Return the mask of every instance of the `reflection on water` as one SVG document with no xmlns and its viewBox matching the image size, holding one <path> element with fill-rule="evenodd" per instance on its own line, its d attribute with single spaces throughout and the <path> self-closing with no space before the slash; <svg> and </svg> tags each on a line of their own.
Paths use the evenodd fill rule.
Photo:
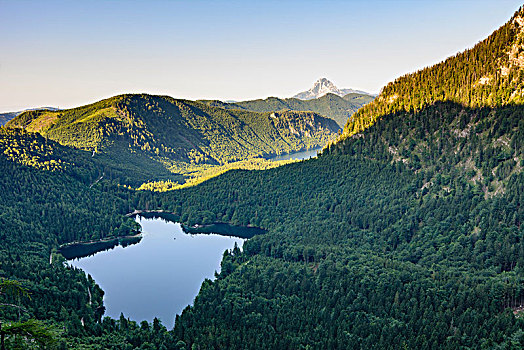
<svg viewBox="0 0 524 350">
<path fill-rule="evenodd" d="M 144 320 L 152 321 L 156 316 L 169 328 L 173 327 L 175 315 L 180 313 L 188 305 L 192 303 L 205 277 L 213 280 L 215 271 L 219 271 L 223 252 L 227 249 L 233 249 L 235 242 L 240 248 L 245 240 L 243 239 L 214 234 L 194 235 L 185 234 L 178 223 L 167 222 L 159 218 L 153 219 L 137 218 L 143 229 L 143 237 L 140 243 L 126 247 L 118 246 L 113 249 L 99 252 L 92 256 L 68 261 L 72 266 L 79 267 L 92 276 L 105 292 L 104 301 L 107 316 L 118 318 L 121 313 L 133 320 L 139 321 Z"/>
<path fill-rule="evenodd" d="M 86 243 L 71 244 L 61 247 L 59 251 L 65 258 L 69 260 L 91 256 L 99 252 L 115 248 L 117 246 L 121 245 L 122 247 L 126 247 L 130 245 L 137 244 L 141 241 L 142 238 L 140 234 L 135 236 L 132 236 L 113 238 L 105 240 L 97 241 Z"/>
</svg>

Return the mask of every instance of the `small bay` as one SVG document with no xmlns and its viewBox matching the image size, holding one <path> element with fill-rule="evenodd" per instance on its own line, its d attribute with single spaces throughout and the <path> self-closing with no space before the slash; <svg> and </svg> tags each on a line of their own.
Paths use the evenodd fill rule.
<svg viewBox="0 0 524 350">
<path fill-rule="evenodd" d="M 314 149 L 306 150 L 302 151 L 284 154 L 279 155 L 271 158 L 269 160 L 273 161 L 288 160 L 303 160 L 317 157 L 317 153 L 321 151 L 323 149 L 321 148 L 316 148 Z"/>
<path fill-rule="evenodd" d="M 235 243 L 241 248 L 245 239 L 215 234 L 185 234 L 180 224 L 166 221 L 160 218 L 149 219 L 137 217 L 137 221 L 142 225 L 143 237 L 140 243 L 125 247 L 119 246 L 112 249 L 99 252 L 91 256 L 78 259 L 69 260 L 69 264 L 83 270 L 92 276 L 105 292 L 104 303 L 106 310 L 105 316 L 118 318 L 122 312 L 124 316 L 136 321 L 152 321 L 155 316 L 169 329 L 174 325 L 175 314 L 180 314 L 184 308 L 192 303 L 199 290 L 202 283 L 206 278 L 213 279 L 215 271 L 220 271 L 220 264 L 224 251 L 233 248 Z"/>
</svg>

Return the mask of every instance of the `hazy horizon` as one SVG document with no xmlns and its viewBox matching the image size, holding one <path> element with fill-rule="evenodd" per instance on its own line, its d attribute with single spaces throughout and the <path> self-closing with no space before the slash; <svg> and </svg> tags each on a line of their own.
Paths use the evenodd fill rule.
<svg viewBox="0 0 524 350">
<path fill-rule="evenodd" d="M 376 93 L 386 84 L 399 76 L 439 62 L 448 57 L 473 46 L 507 21 L 522 3 L 512 0 L 486 1 L 329 1 L 272 1 L 261 3 L 246 3 L 237 1 L 153 2 L 96 1 L 85 3 L 58 1 L 41 2 L 0 0 L 0 30 L 8 35 L 0 36 L 0 113 L 39 107 L 71 108 L 123 93 L 150 93 L 189 99 L 245 100 L 275 96 L 285 98 L 310 88 L 317 79 L 325 76 L 340 88 L 350 88 Z"/>
</svg>

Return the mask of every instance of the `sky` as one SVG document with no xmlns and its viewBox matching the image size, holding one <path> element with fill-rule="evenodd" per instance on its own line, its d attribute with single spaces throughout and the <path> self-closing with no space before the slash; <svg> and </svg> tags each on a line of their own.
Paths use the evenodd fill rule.
<svg viewBox="0 0 524 350">
<path fill-rule="evenodd" d="M 302 1 L 154 1 L 52 1 L 0 0 L 0 113 L 44 106 L 67 108 L 87 104 L 122 93 L 144 93 L 168 95 L 178 98 L 199 99 L 244 100 L 273 96 L 288 97 L 310 88 L 317 79 L 325 76 L 340 88 L 353 88 L 375 93 L 399 76 L 439 62 L 448 57 L 473 46 L 507 21 L 523 3 L 513 0 L 426 0 L 396 1 L 390 0 Z"/>
</svg>

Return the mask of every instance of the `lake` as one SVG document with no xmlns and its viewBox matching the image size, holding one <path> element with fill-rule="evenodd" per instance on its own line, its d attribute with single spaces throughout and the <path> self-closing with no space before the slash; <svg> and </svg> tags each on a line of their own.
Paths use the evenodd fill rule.
<svg viewBox="0 0 524 350">
<path fill-rule="evenodd" d="M 175 315 L 180 313 L 187 305 L 191 305 L 205 278 L 214 279 L 214 272 L 220 270 L 220 264 L 224 250 L 233 248 L 235 243 L 241 248 L 245 239 L 214 234 L 185 234 L 178 223 L 169 222 L 159 218 L 148 219 L 137 217 L 137 221 L 142 225 L 143 237 L 140 243 L 125 247 L 119 246 L 109 250 L 99 252 L 91 256 L 78 259 L 69 260 L 70 265 L 80 268 L 92 276 L 105 292 L 104 303 L 106 310 L 105 316 L 117 318 L 122 314 L 135 321 L 151 321 L 157 316 L 167 328 L 173 328 Z"/>
<path fill-rule="evenodd" d="M 322 148 L 315 148 L 315 149 L 297 152 L 279 155 L 269 159 L 270 160 L 272 161 L 287 160 L 293 159 L 297 160 L 301 160 L 308 159 L 312 157 L 316 157 L 318 152 L 322 150 Z"/>
</svg>

